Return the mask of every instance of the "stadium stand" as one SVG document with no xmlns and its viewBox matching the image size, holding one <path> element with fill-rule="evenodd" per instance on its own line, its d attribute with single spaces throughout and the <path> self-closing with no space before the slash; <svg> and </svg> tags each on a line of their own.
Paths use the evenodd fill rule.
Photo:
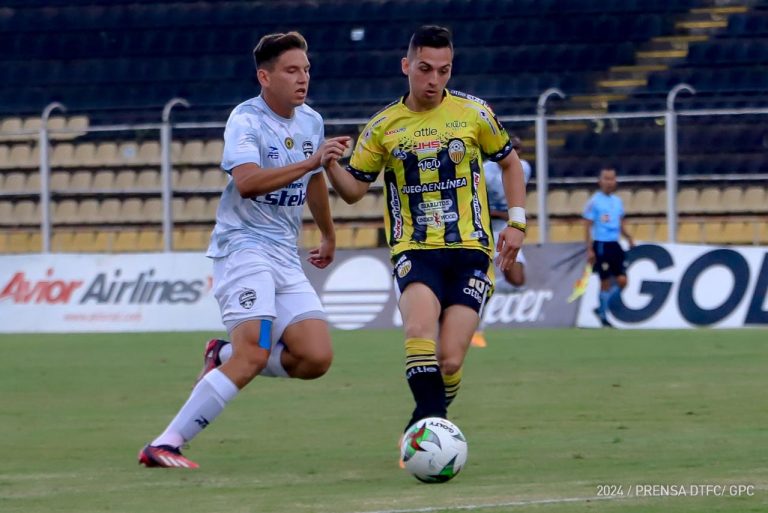
<svg viewBox="0 0 768 513">
<path fill-rule="evenodd" d="M 553 114 L 663 110 L 668 89 L 683 80 L 697 88 L 698 95 L 678 99 L 678 108 L 730 108 L 768 105 L 768 5 L 767 1 L 661 0 L 442 0 L 290 1 L 7 0 L 0 9 L 0 63 L 4 79 L 0 93 L 0 252 L 39 251 L 39 148 L 40 110 L 51 101 L 62 101 L 68 110 L 49 119 L 54 251 L 124 251 L 161 249 L 160 147 L 156 130 L 93 132 L 88 128 L 105 124 L 157 122 L 164 102 L 176 95 L 188 99 L 193 108 L 173 111 L 175 121 L 224 121 L 233 105 L 255 94 L 250 50 L 260 35 L 269 31 L 299 29 L 310 42 L 313 78 L 309 102 L 327 118 L 365 118 L 405 90 L 398 66 L 411 31 L 422 22 L 442 23 L 454 28 L 456 46 L 454 87 L 489 100 L 499 115 L 533 114 L 539 93 L 550 87 L 561 87 L 570 98 L 553 104 Z M 768 131 L 764 115 L 679 118 L 681 240 L 718 243 L 766 243 Z M 617 165 L 624 184 L 625 202 L 638 232 L 655 241 L 666 238 L 663 128 L 657 117 L 606 124 L 578 122 L 550 122 L 550 175 L 553 181 L 548 199 L 554 240 L 582 240 L 577 220 L 598 167 L 606 161 Z M 175 130 L 172 151 L 176 250 L 198 250 L 206 246 L 218 196 L 228 177 L 217 168 L 222 148 L 220 129 Z M 382 244 L 380 187 L 353 207 L 332 196 L 333 212 L 339 223 L 339 246 L 368 247 Z M 531 124 L 514 128 L 533 150 Z M 350 133 L 358 125 L 328 126 L 329 133 Z M 312 245 L 319 235 L 307 226 L 303 244 Z M 536 193 L 528 197 L 528 212 L 536 214 Z"/>
</svg>

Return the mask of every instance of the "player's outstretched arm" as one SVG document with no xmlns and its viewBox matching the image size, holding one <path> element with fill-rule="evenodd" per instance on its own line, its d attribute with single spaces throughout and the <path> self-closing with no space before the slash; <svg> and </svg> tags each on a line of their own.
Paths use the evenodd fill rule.
<svg viewBox="0 0 768 513">
<path fill-rule="evenodd" d="M 254 163 L 248 163 L 237 166 L 232 171 L 232 176 L 236 187 L 242 198 L 248 198 L 265 194 L 282 188 L 298 179 L 307 173 L 321 167 L 323 155 L 327 152 L 329 147 L 346 147 L 349 137 L 339 137 L 328 140 L 311 156 L 306 160 L 285 166 L 274 168 L 264 168 Z"/>
<path fill-rule="evenodd" d="M 332 185 L 339 195 L 346 203 L 351 204 L 355 203 L 361 199 L 367 192 L 371 184 L 370 182 L 364 182 L 357 179 L 349 172 L 341 167 L 337 160 L 331 160 L 325 168 Z"/>
<path fill-rule="evenodd" d="M 307 202 L 311 213 L 315 222 L 319 228 L 322 234 L 320 247 L 310 250 L 308 261 L 313 265 L 321 269 L 327 267 L 333 260 L 335 252 L 335 231 L 328 196 L 328 186 L 322 173 L 317 173 L 310 178 L 307 190 Z"/>
<path fill-rule="evenodd" d="M 507 227 L 500 234 L 497 246 L 499 267 L 504 271 L 510 269 L 516 258 L 518 252 L 522 246 L 526 228 L 526 223 L 524 207 L 525 203 L 525 181 L 522 166 L 516 152 L 512 151 L 499 162 L 502 172 L 502 180 L 505 194 L 509 208 L 509 218 Z"/>
<path fill-rule="evenodd" d="M 595 255 L 593 247 L 592 233 L 592 229 L 594 222 L 590 219 L 584 219 L 585 233 L 585 237 L 587 254 L 588 262 L 593 265 L 595 261 Z"/>
</svg>

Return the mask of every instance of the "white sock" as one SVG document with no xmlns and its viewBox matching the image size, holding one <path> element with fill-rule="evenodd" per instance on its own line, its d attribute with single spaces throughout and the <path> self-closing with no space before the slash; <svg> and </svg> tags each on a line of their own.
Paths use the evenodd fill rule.
<svg viewBox="0 0 768 513">
<path fill-rule="evenodd" d="M 169 445 L 177 448 L 192 439 L 221 413 L 227 403 L 233 399 L 239 391 L 236 385 L 223 373 L 218 368 L 210 372 L 196 385 L 187 401 L 162 434 L 150 444 L 154 446 L 163 445 Z"/>
<path fill-rule="evenodd" d="M 260 374 L 260 376 L 269 377 L 280 377 L 289 378 L 290 376 L 284 368 L 281 361 L 281 356 L 285 347 L 284 343 L 282 341 L 278 341 L 272 349 L 269 356 L 267 364 Z"/>
<path fill-rule="evenodd" d="M 219 358 L 222 364 L 229 360 L 232 355 L 232 344 L 229 342 L 221 347 L 219 354 Z"/>
</svg>

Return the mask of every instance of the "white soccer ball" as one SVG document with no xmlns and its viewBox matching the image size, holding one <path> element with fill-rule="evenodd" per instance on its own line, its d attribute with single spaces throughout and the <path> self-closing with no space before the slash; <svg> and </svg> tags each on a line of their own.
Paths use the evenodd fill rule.
<svg viewBox="0 0 768 513">
<path fill-rule="evenodd" d="M 436 483 L 445 482 L 453 478 L 461 471 L 467 460 L 468 450 L 466 439 L 458 427 L 446 419 L 435 417 L 430 417 L 418 421 L 409 428 L 404 435 L 401 445 L 401 457 L 407 471 L 420 481 L 428 483 Z"/>
</svg>

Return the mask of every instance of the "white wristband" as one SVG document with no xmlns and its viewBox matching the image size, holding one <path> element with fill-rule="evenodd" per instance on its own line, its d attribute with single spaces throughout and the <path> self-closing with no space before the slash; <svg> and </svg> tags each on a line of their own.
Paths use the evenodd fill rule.
<svg viewBox="0 0 768 513">
<path fill-rule="evenodd" d="M 526 222 L 526 218 L 525 209 L 521 207 L 512 207 L 508 209 L 508 215 L 509 221 L 512 221 L 525 224 Z"/>
</svg>

